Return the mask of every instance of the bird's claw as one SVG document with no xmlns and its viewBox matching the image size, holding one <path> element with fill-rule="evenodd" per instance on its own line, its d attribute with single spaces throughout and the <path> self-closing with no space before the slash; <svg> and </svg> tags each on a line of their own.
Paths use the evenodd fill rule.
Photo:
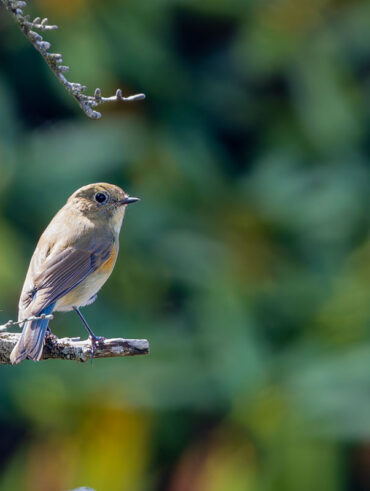
<svg viewBox="0 0 370 491">
<path fill-rule="evenodd" d="M 104 342 L 106 338 L 104 337 L 92 335 L 90 335 L 89 338 L 90 338 L 91 346 L 91 359 L 93 359 L 95 354 L 96 349 L 96 345 L 100 342 Z"/>
</svg>

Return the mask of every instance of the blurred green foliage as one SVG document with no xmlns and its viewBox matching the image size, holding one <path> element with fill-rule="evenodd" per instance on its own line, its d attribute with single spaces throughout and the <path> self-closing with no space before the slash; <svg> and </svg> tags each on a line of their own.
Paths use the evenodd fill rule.
<svg viewBox="0 0 370 491">
<path fill-rule="evenodd" d="M 370 5 L 367 1 L 319 0 L 257 2 L 236 0 L 86 1 L 36 0 L 27 11 L 48 18 L 60 28 L 46 35 L 71 69 L 68 77 L 110 95 L 119 86 L 128 94 L 145 91 L 148 100 L 133 105 L 113 104 L 102 106 L 103 120 L 88 121 L 6 14 L 0 9 L 0 305 L 3 321 L 16 317 L 17 301 L 30 256 L 42 230 L 71 193 L 80 186 L 100 180 L 116 183 L 143 201 L 128 211 L 121 237 L 121 251 L 115 271 L 95 302 L 84 311 L 98 335 L 150 338 L 151 357 L 96 361 L 85 366 L 59 361 L 0 368 L 0 490 L 60 491 L 86 484 L 100 491 L 150 490 L 189 491 L 328 491 L 369 489 L 370 439 L 370 320 L 369 163 Z M 83 334 L 79 320 L 72 313 L 57 315 L 51 327 L 59 336 Z"/>
</svg>

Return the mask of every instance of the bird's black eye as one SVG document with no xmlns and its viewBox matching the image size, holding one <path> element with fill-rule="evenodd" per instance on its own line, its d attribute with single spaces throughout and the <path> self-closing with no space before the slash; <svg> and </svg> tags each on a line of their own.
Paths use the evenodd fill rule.
<svg viewBox="0 0 370 491">
<path fill-rule="evenodd" d="M 99 203 L 103 203 L 107 200 L 107 196 L 103 193 L 97 193 L 95 196 L 95 200 Z"/>
</svg>

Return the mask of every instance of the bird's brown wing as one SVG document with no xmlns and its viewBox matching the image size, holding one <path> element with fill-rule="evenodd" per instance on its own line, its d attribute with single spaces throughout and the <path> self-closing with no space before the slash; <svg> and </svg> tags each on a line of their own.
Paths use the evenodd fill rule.
<svg viewBox="0 0 370 491">
<path fill-rule="evenodd" d="M 74 288 L 109 259 L 113 248 L 113 242 L 103 243 L 94 246 L 93 250 L 82 250 L 69 247 L 46 260 L 43 265 L 42 270 L 33 279 L 33 287 L 29 290 L 22 293 L 21 300 L 24 305 L 29 304 L 23 312 L 23 318 L 30 316 L 38 315 L 48 306 L 55 302 Z"/>
</svg>

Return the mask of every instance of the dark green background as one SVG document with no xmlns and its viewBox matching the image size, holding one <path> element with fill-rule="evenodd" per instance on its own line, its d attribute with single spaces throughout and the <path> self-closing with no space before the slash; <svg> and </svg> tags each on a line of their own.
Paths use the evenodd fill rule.
<svg viewBox="0 0 370 491">
<path fill-rule="evenodd" d="M 280 0 L 270 1 L 225 0 L 37 1 L 26 11 L 48 18 L 60 28 L 45 35 L 71 68 L 68 78 L 111 96 L 118 86 L 127 94 L 146 92 L 146 102 L 103 105 L 101 121 L 88 120 L 2 8 L 0 17 L 0 324 L 16 316 L 18 298 L 31 254 L 41 231 L 74 190 L 92 181 L 114 182 L 142 201 L 127 211 L 121 238 L 121 250 L 115 270 L 95 303 L 83 311 L 97 334 L 150 339 L 151 356 L 97 361 L 83 365 L 60 361 L 0 367 L 0 491 L 65 491 L 85 484 L 99 491 L 362 491 L 370 489 L 370 250 L 369 241 L 370 3 L 358 0 Z M 51 327 L 58 336 L 84 335 L 77 315 L 58 313 Z"/>
</svg>

